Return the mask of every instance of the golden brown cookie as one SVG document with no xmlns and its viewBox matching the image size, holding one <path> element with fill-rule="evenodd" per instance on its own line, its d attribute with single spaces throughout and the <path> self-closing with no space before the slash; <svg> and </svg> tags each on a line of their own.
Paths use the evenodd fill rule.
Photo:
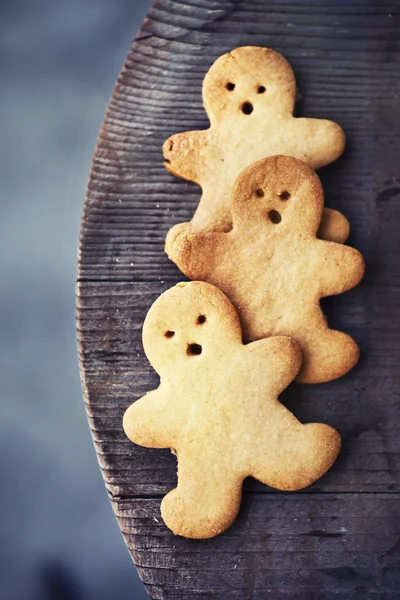
<svg viewBox="0 0 400 600">
<path fill-rule="evenodd" d="M 335 430 L 324 424 L 302 424 L 278 401 L 278 396 L 296 376 L 301 364 L 301 349 L 295 341 L 287 337 L 273 337 L 246 345 L 242 344 L 242 333 L 238 315 L 229 300 L 215 286 L 202 282 L 180 283 L 161 295 L 151 307 L 143 326 L 143 343 L 147 358 L 160 376 L 160 386 L 131 405 L 124 415 L 123 426 L 129 439 L 139 445 L 155 448 L 171 448 L 178 457 L 178 485 L 162 500 L 161 511 L 165 523 L 174 533 L 191 538 L 208 538 L 218 535 L 232 524 L 239 510 L 243 480 L 251 475 L 266 484 L 281 490 L 296 490 L 306 487 L 318 479 L 331 467 L 340 449 L 340 436 Z"/>
<path fill-rule="evenodd" d="M 319 383 L 337 378 L 349 371 L 358 361 L 359 353 L 357 345 L 352 338 L 343 333 L 329 329 L 319 303 L 320 298 L 341 293 L 354 287 L 361 280 L 364 270 L 364 260 L 357 250 L 341 244 L 321 240 L 316 237 L 323 213 L 323 190 L 318 177 L 312 169 L 303 162 L 291 157 L 277 156 L 259 161 L 246 169 L 237 179 L 232 196 L 233 229 L 229 232 L 193 233 L 189 224 L 176 225 L 168 234 L 166 246 L 169 256 L 189 278 L 211 282 L 225 293 L 239 312 L 246 342 L 274 335 L 287 335 L 299 341 L 304 354 L 303 365 L 297 380 L 309 383 Z"/>
<path fill-rule="evenodd" d="M 293 156 L 302 160 L 315 169 L 331 163 L 341 155 L 345 146 L 345 137 L 340 125 L 327 120 L 293 117 L 296 92 L 296 84 L 292 68 L 282 55 L 268 48 L 252 47 L 242 47 L 220 57 L 212 66 L 205 78 L 203 86 L 203 102 L 211 124 L 208 130 L 186 132 L 174 135 L 165 142 L 163 150 L 166 168 L 173 174 L 196 183 L 202 187 L 202 198 L 191 223 L 194 230 L 227 231 L 231 228 L 230 198 L 234 182 L 244 168 L 263 158 L 279 154 Z M 330 241 L 345 242 L 349 234 L 349 225 L 347 219 L 337 211 L 331 210 L 325 214 L 323 229 L 319 237 L 326 235 Z"/>
</svg>

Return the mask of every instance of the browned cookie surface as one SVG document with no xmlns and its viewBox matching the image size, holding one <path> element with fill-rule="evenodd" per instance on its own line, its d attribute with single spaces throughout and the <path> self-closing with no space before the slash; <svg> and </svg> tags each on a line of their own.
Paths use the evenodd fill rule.
<svg viewBox="0 0 400 600">
<path fill-rule="evenodd" d="M 360 252 L 350 247 L 316 238 L 323 213 L 323 191 L 318 177 L 310 167 L 295 158 L 277 156 L 259 161 L 245 170 L 236 182 L 232 198 L 233 228 L 229 233 L 194 233 L 188 224 L 177 225 L 169 233 L 166 246 L 170 256 L 187 276 L 212 283 L 224 292 L 234 304 L 240 314 L 246 342 L 274 335 L 288 335 L 300 342 L 304 355 L 304 362 L 298 380 L 310 383 L 329 381 L 343 375 L 356 364 L 359 354 L 357 344 L 347 334 L 329 329 L 318 301 L 323 297 L 341 293 L 357 285 L 364 273 L 364 262 Z"/>
</svg>

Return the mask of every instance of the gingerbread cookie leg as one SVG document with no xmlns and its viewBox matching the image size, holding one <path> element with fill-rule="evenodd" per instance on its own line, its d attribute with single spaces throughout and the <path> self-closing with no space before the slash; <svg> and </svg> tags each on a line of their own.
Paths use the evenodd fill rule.
<svg viewBox="0 0 400 600">
<path fill-rule="evenodd" d="M 313 323 L 313 328 L 307 327 L 298 327 L 296 334 L 296 339 L 302 346 L 304 357 L 303 366 L 295 381 L 304 383 L 322 383 L 336 379 L 346 374 L 357 364 L 359 357 L 359 349 L 355 341 L 347 334 L 329 328 L 321 311 L 317 309 L 310 317 Z"/>
<path fill-rule="evenodd" d="M 175 534 L 190 538 L 203 539 L 213 537 L 226 530 L 234 522 L 240 506 L 242 483 L 243 479 L 234 468 L 228 473 L 225 460 L 220 463 L 214 454 L 207 457 L 207 449 L 201 445 L 196 453 L 192 448 L 190 456 L 178 450 L 178 486 L 164 497 L 161 506 L 162 516 L 166 524 Z"/>
<path fill-rule="evenodd" d="M 332 466 L 339 452 L 341 443 L 339 434 L 332 428 L 323 424 L 315 423 L 304 425 L 299 422 L 284 406 L 277 402 L 274 408 L 273 417 L 269 416 L 266 425 L 260 423 L 259 441 L 254 459 L 252 474 L 256 479 L 270 486 L 281 490 L 292 491 L 304 488 L 316 481 Z"/>
</svg>

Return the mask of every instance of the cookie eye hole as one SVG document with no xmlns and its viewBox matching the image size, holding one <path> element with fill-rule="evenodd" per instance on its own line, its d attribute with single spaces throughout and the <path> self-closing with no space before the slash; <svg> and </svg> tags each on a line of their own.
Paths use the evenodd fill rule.
<svg viewBox="0 0 400 600">
<path fill-rule="evenodd" d="M 171 338 L 174 337 L 175 333 L 174 331 L 168 330 L 165 334 L 166 339 L 167 338 Z"/>
<path fill-rule="evenodd" d="M 233 91 L 235 88 L 236 87 L 234 83 L 230 82 L 229 81 L 226 85 L 226 89 L 229 91 Z"/>
<path fill-rule="evenodd" d="M 265 86 L 259 86 L 257 90 L 258 95 L 259 94 L 262 94 L 266 92 L 266 90 Z"/>
<path fill-rule="evenodd" d="M 207 320 L 207 319 L 206 315 L 199 315 L 197 319 L 197 324 L 201 325 L 205 323 Z"/>
<path fill-rule="evenodd" d="M 278 224 L 281 222 L 282 218 L 279 212 L 275 210 L 270 210 L 268 213 L 268 217 L 273 224 Z"/>
<path fill-rule="evenodd" d="M 252 104 L 249 102 L 245 102 L 242 106 L 242 111 L 245 115 L 249 115 L 253 112 L 254 108 Z"/>
<path fill-rule="evenodd" d="M 262 197 L 264 196 L 264 192 L 262 188 L 258 188 L 260 189 L 257 189 L 255 193 L 256 193 L 256 196 L 261 198 Z"/>
<path fill-rule="evenodd" d="M 290 194 L 288 191 L 284 191 L 279 194 L 280 199 L 285 201 L 289 199 L 291 195 Z"/>
<path fill-rule="evenodd" d="M 190 343 L 192 344 L 188 344 L 186 354 L 189 356 L 194 356 L 201 355 L 202 351 L 202 346 L 196 343 Z"/>
</svg>

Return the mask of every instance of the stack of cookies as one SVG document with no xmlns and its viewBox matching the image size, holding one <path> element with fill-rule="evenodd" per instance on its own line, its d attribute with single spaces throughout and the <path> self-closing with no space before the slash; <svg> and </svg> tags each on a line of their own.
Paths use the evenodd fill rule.
<svg viewBox="0 0 400 600">
<path fill-rule="evenodd" d="M 358 362 L 359 352 L 356 342 L 348 334 L 330 329 L 319 304 L 320 298 L 342 293 L 358 284 L 364 272 L 364 260 L 358 251 L 344 244 L 349 234 L 349 222 L 340 212 L 325 208 L 322 185 L 314 170 L 336 160 L 344 150 L 345 140 L 341 127 L 330 121 L 293 117 L 296 89 L 294 74 L 286 59 L 271 49 L 245 46 L 221 57 L 213 65 L 203 81 L 203 101 L 211 124 L 208 130 L 181 133 L 170 138 L 164 145 L 165 166 L 171 173 L 199 184 L 203 193 L 192 222 L 178 224 L 167 234 L 166 253 L 192 282 L 179 284 L 161 295 L 148 312 L 142 331 L 145 354 L 162 379 L 159 388 L 134 403 L 124 415 L 124 430 L 131 441 L 146 447 L 171 448 L 178 458 L 178 486 L 164 498 L 161 509 L 164 521 L 174 533 L 191 538 L 211 538 L 231 526 L 239 509 L 243 480 L 249 475 L 278 490 L 300 490 L 317 480 L 333 465 L 340 448 L 340 435 L 326 424 L 301 424 L 279 401 L 278 396 L 294 379 L 303 383 L 323 383 L 344 375 Z"/>
</svg>

